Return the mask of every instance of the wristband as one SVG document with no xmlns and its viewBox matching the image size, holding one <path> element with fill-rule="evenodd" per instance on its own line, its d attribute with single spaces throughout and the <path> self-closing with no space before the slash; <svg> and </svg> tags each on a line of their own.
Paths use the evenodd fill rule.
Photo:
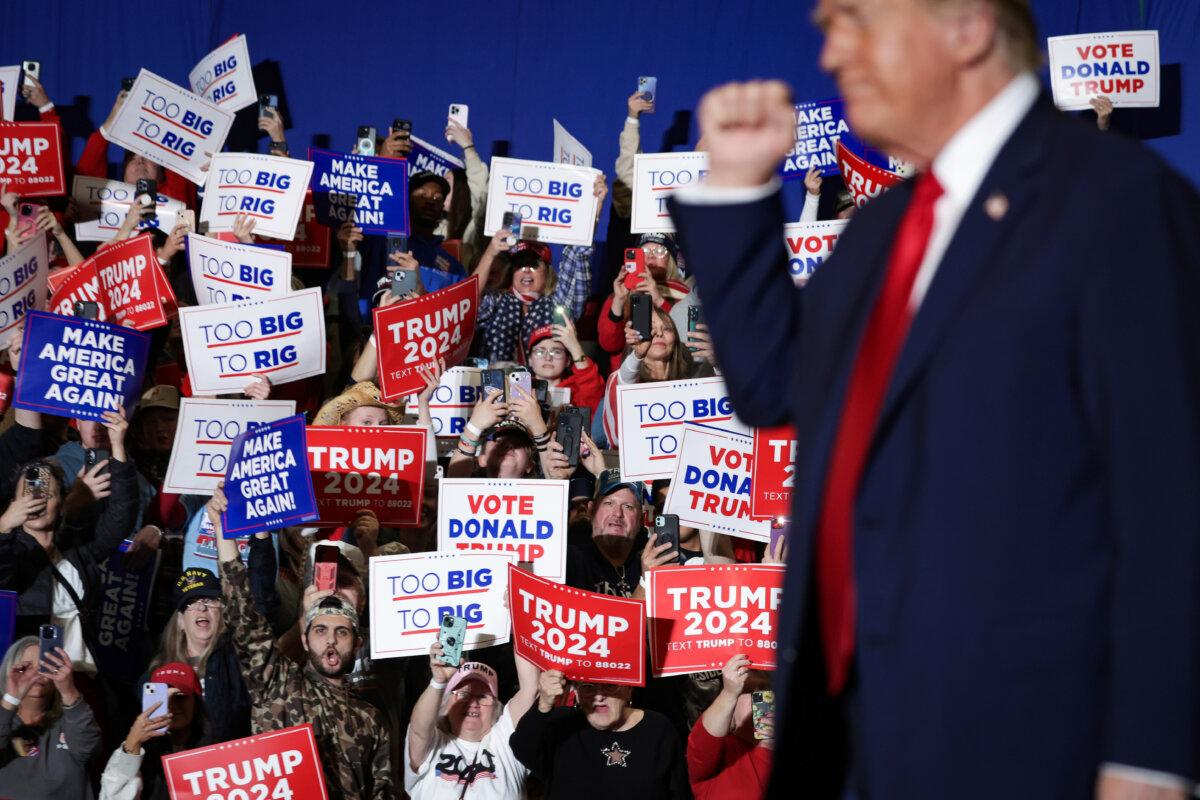
<svg viewBox="0 0 1200 800">
<path fill-rule="evenodd" d="M 463 147 L 464 152 L 468 149 L 474 149 L 475 145 L 473 143 Z"/>
<path fill-rule="evenodd" d="M 577 358 L 573 359 L 572 364 L 586 364 L 588 360 L 588 356 L 585 354 Z"/>
<path fill-rule="evenodd" d="M 464 427 L 466 431 L 476 436 L 482 436 L 482 431 L 474 424 L 468 420 Z"/>
<path fill-rule="evenodd" d="M 15 707 L 19 707 L 21 703 L 21 699 L 14 696 L 6 692 L 5 692 L 3 696 L 3 701 L 14 706 Z"/>
<path fill-rule="evenodd" d="M 447 682 L 440 682 L 433 678 L 432 677 L 429 683 L 429 688 L 432 688 L 436 690 L 444 690 L 447 685 Z"/>
<path fill-rule="evenodd" d="M 626 124 L 631 124 L 635 126 L 639 126 L 640 124 L 639 118 L 632 116 L 627 116 Z"/>
<path fill-rule="evenodd" d="M 460 443 L 467 445 L 469 447 L 478 447 L 481 441 L 472 439 L 464 434 L 460 436 Z"/>
<path fill-rule="evenodd" d="M 475 458 L 477 454 L 473 451 L 466 451 L 460 446 L 456 448 L 459 454 L 469 458 Z"/>
</svg>

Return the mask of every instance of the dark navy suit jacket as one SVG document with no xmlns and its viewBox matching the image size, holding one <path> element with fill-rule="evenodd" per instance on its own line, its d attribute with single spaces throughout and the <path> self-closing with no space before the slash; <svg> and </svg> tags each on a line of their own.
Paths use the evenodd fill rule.
<svg viewBox="0 0 1200 800">
<path fill-rule="evenodd" d="M 854 562 L 857 606 L 853 739 L 855 770 L 878 798 L 1091 798 L 1099 766 L 1108 761 L 1196 778 L 1200 771 L 1200 203 L 1193 189 L 1145 149 L 1061 115 L 1042 97 L 1007 141 L 963 217 L 909 331 L 884 402 L 855 505 Z M 818 776 L 799 764 L 812 740 L 801 733 L 816 718 L 805 704 L 820 676 L 799 668 L 813 650 L 812 549 L 823 481 L 852 361 L 884 272 L 892 237 L 912 192 L 902 184 L 859 211 L 834 253 L 802 290 L 793 289 L 786 268 L 780 196 L 742 205 L 671 207 L 738 415 L 751 425 L 795 424 L 798 438 L 793 530 L 779 635 L 781 662 L 775 681 L 780 714 L 772 797 L 793 797 Z M 985 212 L 984 201 L 996 192 L 1008 198 L 1008 211 L 997 221 Z"/>
</svg>

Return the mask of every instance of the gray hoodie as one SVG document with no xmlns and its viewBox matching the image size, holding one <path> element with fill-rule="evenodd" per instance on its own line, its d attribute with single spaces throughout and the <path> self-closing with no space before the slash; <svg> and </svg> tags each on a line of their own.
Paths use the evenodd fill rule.
<svg viewBox="0 0 1200 800">
<path fill-rule="evenodd" d="M 15 712 L 0 706 L 0 797 L 16 800 L 41 800 L 52 797 L 92 800 L 94 794 L 86 769 L 87 760 L 100 748 L 101 732 L 87 703 L 81 699 L 68 709 L 38 738 L 36 754 L 19 758 L 10 746 L 10 737 L 22 725 Z"/>
</svg>

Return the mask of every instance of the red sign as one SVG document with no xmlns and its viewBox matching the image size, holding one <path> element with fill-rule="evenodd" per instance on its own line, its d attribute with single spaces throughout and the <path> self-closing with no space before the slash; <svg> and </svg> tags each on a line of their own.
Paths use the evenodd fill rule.
<svg viewBox="0 0 1200 800">
<path fill-rule="evenodd" d="M 889 188 L 901 182 L 902 178 L 897 174 L 873 165 L 850 150 L 839 140 L 837 144 L 838 160 L 845 184 L 853 199 L 856 206 L 860 208 L 872 199 L 880 195 Z"/>
<path fill-rule="evenodd" d="M 162 764 L 170 797 L 174 800 L 253 800 L 273 798 L 292 800 L 324 800 L 328 797 L 321 763 L 311 725 L 306 724 L 164 756 Z"/>
<path fill-rule="evenodd" d="M 416 367 L 429 365 L 444 357 L 447 369 L 460 364 L 469 352 L 475 329 L 478 307 L 479 277 L 472 277 L 436 292 L 374 310 L 374 326 L 376 342 L 379 386 L 383 400 L 390 401 L 422 389 L 425 384 Z"/>
<path fill-rule="evenodd" d="M 782 596 L 785 566 L 781 565 L 740 564 L 666 567 L 654 568 L 648 572 L 647 611 L 653 672 L 655 678 L 721 669 L 733 655 L 745 654 L 755 669 L 774 669 L 776 665 L 776 638 L 778 610 Z"/>
<path fill-rule="evenodd" d="M 509 565 L 509 592 L 513 642 L 516 653 L 544 670 L 558 669 L 570 680 L 644 686 L 645 635 L 644 630 L 644 604 L 640 601 L 589 592 L 569 587 L 541 578 Z"/>
<path fill-rule="evenodd" d="M 8 183 L 7 191 L 26 197 L 62 195 L 66 193 L 62 152 L 60 127 L 58 123 L 27 122 L 23 123 L 0 123 L 0 183 Z"/>
<path fill-rule="evenodd" d="M 282 245 L 284 250 L 292 254 L 293 258 L 292 263 L 293 267 L 329 268 L 332 255 L 332 232 L 331 228 L 317 221 L 312 192 L 310 188 L 306 193 L 293 241 L 266 239 L 269 243 Z"/>
<path fill-rule="evenodd" d="M 97 302 L 99 309 L 99 319 L 139 330 L 147 330 L 165 325 L 176 304 L 176 300 L 158 261 L 152 237 L 141 235 L 100 250 L 68 272 L 57 273 L 52 282 L 54 287 L 49 310 L 62 315 L 72 316 L 74 302 Z"/>
<path fill-rule="evenodd" d="M 770 428 L 755 428 L 753 439 L 753 458 L 751 476 L 751 498 L 750 505 L 751 517 L 755 519 L 767 519 L 778 516 L 789 516 L 795 479 L 795 460 L 797 443 L 794 428 L 786 425 Z"/>
<path fill-rule="evenodd" d="M 377 427 L 307 427 L 307 444 L 309 465 L 321 523 L 343 525 L 351 523 L 359 509 L 370 508 L 383 525 L 416 526 L 419 522 L 425 478 L 425 460 L 428 431 L 420 427 L 381 426 Z"/>
</svg>

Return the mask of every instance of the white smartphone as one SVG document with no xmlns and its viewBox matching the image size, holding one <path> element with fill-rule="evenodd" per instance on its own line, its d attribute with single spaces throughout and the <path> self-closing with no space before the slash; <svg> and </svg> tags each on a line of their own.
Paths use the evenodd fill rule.
<svg viewBox="0 0 1200 800">
<path fill-rule="evenodd" d="M 36 80 L 40 80 L 40 62 L 30 60 L 22 61 L 22 68 L 26 78 L 32 78 Z M 27 80 L 23 82 L 26 86 L 31 84 Z"/>
<path fill-rule="evenodd" d="M 468 121 L 469 109 L 468 105 L 453 103 L 449 105 L 448 114 L 448 118 L 456 122 L 465 128 L 469 128 Z"/>
</svg>

